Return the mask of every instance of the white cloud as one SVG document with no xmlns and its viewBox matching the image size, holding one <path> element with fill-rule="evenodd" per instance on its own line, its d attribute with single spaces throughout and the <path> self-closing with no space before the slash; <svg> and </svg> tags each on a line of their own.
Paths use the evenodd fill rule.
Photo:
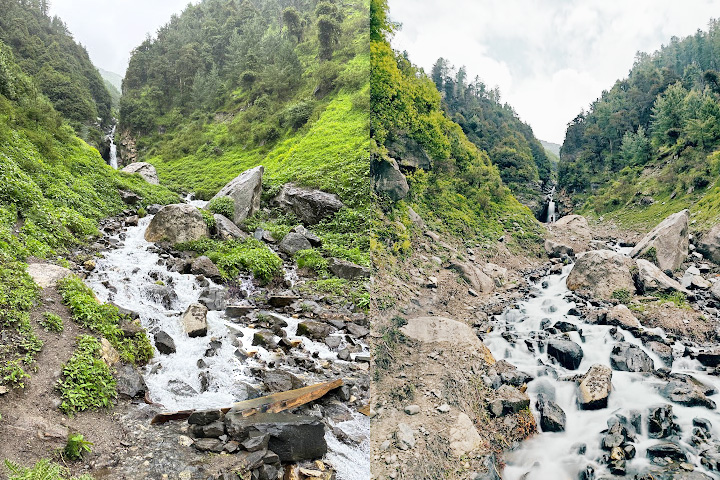
<svg viewBox="0 0 720 480">
<path fill-rule="evenodd" d="M 437 58 L 442 56 L 458 67 L 465 64 L 470 78 L 478 74 L 487 85 L 499 85 L 503 99 L 512 105 L 524 121 L 530 124 L 538 137 L 562 144 L 567 123 L 585 108 L 618 79 L 626 77 L 638 51 L 652 52 L 669 42 L 672 36 L 683 37 L 705 28 L 709 20 L 720 15 L 717 0 L 690 0 L 683 2 L 671 0 L 484 0 L 389 0 L 390 17 L 404 25 L 393 41 L 394 48 L 408 51 L 412 61 L 428 71 Z"/>
</svg>

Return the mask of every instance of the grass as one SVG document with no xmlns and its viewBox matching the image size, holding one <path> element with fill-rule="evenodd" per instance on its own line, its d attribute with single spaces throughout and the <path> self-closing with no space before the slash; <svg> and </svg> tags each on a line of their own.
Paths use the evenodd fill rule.
<svg viewBox="0 0 720 480">
<path fill-rule="evenodd" d="M 370 293 L 365 287 L 364 283 L 359 281 L 352 282 L 344 279 L 334 277 L 323 279 L 313 280 L 300 285 L 299 289 L 304 293 L 311 295 L 321 293 L 329 294 L 338 304 L 342 301 L 348 301 L 353 303 L 357 309 L 364 311 L 368 309 L 370 305 Z"/>
<path fill-rule="evenodd" d="M 375 367 L 374 376 L 376 381 L 380 380 L 390 369 L 395 362 L 394 354 L 400 344 L 407 342 L 407 338 L 399 329 L 408 323 L 403 317 L 395 316 L 390 321 L 389 325 L 385 326 L 381 329 L 381 338 L 376 342 L 373 356 Z"/>
<path fill-rule="evenodd" d="M 128 319 L 121 316 L 117 307 L 112 305 L 99 303 L 95 298 L 92 290 L 83 283 L 78 277 L 70 276 L 59 282 L 59 288 L 64 302 L 70 309 L 74 320 L 79 324 L 103 336 L 118 352 L 122 360 L 134 364 L 145 364 L 153 355 L 154 350 L 144 330 L 132 337 L 125 337 L 120 327 L 121 321 Z"/>
<path fill-rule="evenodd" d="M 661 293 L 656 295 L 658 298 L 661 304 L 671 303 L 680 308 L 690 309 L 690 307 L 685 294 L 681 292 L 674 292 L 672 293 Z"/>
<path fill-rule="evenodd" d="M 117 396 L 115 388 L 116 383 L 108 366 L 100 357 L 101 343 L 92 336 L 84 335 L 77 338 L 77 348 L 62 370 L 62 377 L 58 382 L 57 388 L 60 392 L 62 401 L 60 408 L 65 414 L 70 414 L 91 409 L 108 408 L 112 405 L 112 400 Z"/>
<path fill-rule="evenodd" d="M 10 473 L 9 480 L 93 480 L 92 476 L 85 474 L 78 477 L 71 477 L 69 470 L 65 467 L 57 464 L 46 459 L 41 459 L 31 467 L 24 467 L 8 460 L 4 462 L 7 469 Z"/>
<path fill-rule="evenodd" d="M 58 333 L 62 332 L 64 329 L 63 321 L 61 317 L 55 314 L 49 312 L 45 312 L 42 318 L 38 322 L 46 331 L 50 331 Z"/>
</svg>

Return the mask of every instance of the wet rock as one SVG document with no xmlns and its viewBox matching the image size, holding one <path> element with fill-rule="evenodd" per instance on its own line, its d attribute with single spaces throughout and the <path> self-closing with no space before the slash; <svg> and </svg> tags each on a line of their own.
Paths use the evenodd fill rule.
<svg viewBox="0 0 720 480">
<path fill-rule="evenodd" d="M 138 173 L 146 182 L 152 184 L 157 185 L 159 184 L 159 180 L 157 172 L 154 166 L 149 163 L 143 162 L 134 162 L 121 169 L 121 172 L 132 174 Z"/>
<path fill-rule="evenodd" d="M 497 417 L 504 416 L 510 414 L 517 413 L 525 408 L 529 408 L 530 400 L 526 393 L 522 392 L 516 388 L 508 385 L 502 385 L 495 391 L 497 398 L 489 404 L 490 411 Z"/>
<path fill-rule="evenodd" d="M 184 330 L 190 338 L 208 335 L 207 334 L 207 319 L 206 319 L 208 310 L 207 307 L 201 304 L 191 304 L 187 309 L 183 315 L 182 320 Z"/>
<path fill-rule="evenodd" d="M 238 225 L 259 210 L 262 191 L 262 179 L 264 171 L 264 167 L 260 165 L 243 172 L 232 180 L 221 189 L 213 198 L 229 197 L 233 200 L 234 206 L 233 218 L 231 220 Z"/>
<path fill-rule="evenodd" d="M 716 348 L 711 349 L 698 352 L 695 357 L 704 366 L 716 368 L 720 366 L 720 348 Z"/>
<path fill-rule="evenodd" d="M 302 235 L 294 232 L 290 232 L 283 238 L 278 247 L 279 250 L 284 253 L 291 256 L 301 250 L 304 250 L 312 248 L 310 242 Z"/>
<path fill-rule="evenodd" d="M 261 413 L 248 417 L 243 417 L 242 413 L 231 409 L 225 416 L 226 430 L 229 436 L 239 442 L 244 442 L 253 435 L 261 434 L 269 436 L 268 448 L 277 455 L 281 462 L 296 462 L 321 458 L 328 451 L 324 436 L 324 424 L 318 419 L 314 417 L 290 414 L 285 412 L 279 413 Z M 265 456 L 264 451 L 261 458 Z"/>
<path fill-rule="evenodd" d="M 717 224 L 704 234 L 697 245 L 697 250 L 710 260 L 717 264 L 720 264 L 720 224 Z"/>
<path fill-rule="evenodd" d="M 671 293 L 677 291 L 684 293 L 687 295 L 691 294 L 678 282 L 664 274 L 659 268 L 649 261 L 639 257 L 636 261 L 638 269 L 637 282 L 642 292 L 647 294 L 655 292 L 666 293 Z"/>
<path fill-rule="evenodd" d="M 583 357 L 583 352 L 581 347 L 575 342 L 568 340 L 551 339 L 547 345 L 547 355 L 554 358 L 565 368 L 572 370 L 578 369 Z"/>
<path fill-rule="evenodd" d="M 648 418 L 648 437 L 657 439 L 666 438 L 680 431 L 679 426 L 675 424 L 671 405 L 662 405 L 650 408 Z"/>
<path fill-rule="evenodd" d="M 634 282 L 630 271 L 634 261 L 627 257 L 618 253 L 607 250 L 597 250 L 587 252 L 578 258 L 566 280 L 567 287 L 572 290 L 597 299 L 610 299 L 615 291 L 626 291 L 633 295 L 636 291 Z"/>
<path fill-rule="evenodd" d="M 537 396 L 536 408 L 540 414 L 540 427 L 543 432 L 560 432 L 565 430 L 566 415 L 561 407 L 541 393 Z"/>
<path fill-rule="evenodd" d="M 610 357 L 610 365 L 615 370 L 633 372 L 652 372 L 654 369 L 654 361 L 641 348 L 633 344 L 626 342 L 621 342 L 614 345 Z"/>
<path fill-rule="evenodd" d="M 190 272 L 195 275 L 202 275 L 206 277 L 211 279 L 216 280 L 220 278 L 220 272 L 218 268 L 212 261 L 209 257 L 205 256 L 200 256 L 193 261 L 191 265 Z"/>
<path fill-rule="evenodd" d="M 397 447 L 401 450 L 409 450 L 415 447 L 416 441 L 414 434 L 414 432 L 410 426 L 404 423 L 399 423 L 397 431 L 395 433 L 395 438 Z"/>
<path fill-rule="evenodd" d="M 250 305 L 239 305 L 235 304 L 233 305 L 227 305 L 225 308 L 225 313 L 228 317 L 233 318 L 240 318 L 250 313 L 255 308 Z"/>
<path fill-rule="evenodd" d="M 171 354 L 176 352 L 176 346 L 174 341 L 170 335 L 164 331 L 159 331 L 154 335 L 155 345 L 159 352 L 163 354 Z"/>
<path fill-rule="evenodd" d="M 276 308 L 280 308 L 285 307 L 290 305 L 299 299 L 299 297 L 295 295 L 291 294 L 273 294 L 268 296 L 268 304 Z"/>
<path fill-rule="evenodd" d="M 653 352 L 660 357 L 664 364 L 669 367 L 672 365 L 673 360 L 672 351 L 672 347 L 664 343 L 659 342 L 655 341 L 648 341 L 645 345 Z"/>
<path fill-rule="evenodd" d="M 172 204 L 164 207 L 154 216 L 146 230 L 144 236 L 146 241 L 151 242 L 168 242 L 172 244 L 191 241 L 209 237 L 209 229 L 202 215 L 197 208 L 187 204 Z"/>
<path fill-rule="evenodd" d="M 661 395 L 670 400 L 681 405 L 690 406 L 703 406 L 712 409 L 716 407 L 715 402 L 707 397 L 703 388 L 693 381 L 687 376 L 682 376 L 671 379 L 660 391 Z"/>
<path fill-rule="evenodd" d="M 244 232 L 239 228 L 228 218 L 220 214 L 214 214 L 213 216 L 215 220 L 215 231 L 218 238 L 222 240 L 244 239 L 248 237 L 248 234 Z"/>
<path fill-rule="evenodd" d="M 399 201 L 406 197 L 409 192 L 409 186 L 406 177 L 401 172 L 397 163 L 394 159 L 389 159 L 385 160 L 373 160 L 371 164 L 371 173 L 373 180 L 373 186 L 376 192 L 382 195 L 387 195 L 393 201 Z"/>
<path fill-rule="evenodd" d="M 337 195 L 332 194 L 318 190 L 303 188 L 298 187 L 290 183 L 283 185 L 279 194 L 273 199 L 273 203 L 278 205 L 285 210 L 292 213 L 305 225 L 314 225 L 325 219 L 333 216 L 344 206 Z"/>
<path fill-rule="evenodd" d="M 168 389 L 173 393 L 179 396 L 188 397 L 198 395 L 198 392 L 191 386 L 187 383 L 183 381 L 179 380 L 170 380 L 168 383 Z"/>
<path fill-rule="evenodd" d="M 191 414 L 188 418 L 188 424 L 201 426 L 208 425 L 218 420 L 222 417 L 222 412 L 219 410 L 205 410 L 203 411 L 196 411 Z"/>
<path fill-rule="evenodd" d="M 119 364 L 116 368 L 115 379 L 116 377 L 116 391 L 121 398 L 130 398 L 143 397 L 147 389 L 144 379 L 136 367 L 132 365 L 124 364 Z"/>
<path fill-rule="evenodd" d="M 362 338 L 367 336 L 370 332 L 370 330 L 362 326 L 352 323 L 348 323 L 344 326 L 348 332 L 356 338 Z"/>
<path fill-rule="evenodd" d="M 334 327 L 325 323 L 317 321 L 307 320 L 298 324 L 297 330 L 297 334 L 303 336 L 316 340 L 321 341 L 337 330 Z"/>
<path fill-rule="evenodd" d="M 689 243 L 688 230 L 689 210 L 684 210 L 668 217 L 664 220 L 642 239 L 633 249 L 630 253 L 631 258 L 645 258 L 653 262 L 663 271 L 669 270 L 673 271 L 677 269 L 687 257 Z"/>
<path fill-rule="evenodd" d="M 275 339 L 275 332 L 268 330 L 256 330 L 253 334 L 252 346 L 261 346 L 269 350 L 274 350 L 277 346 Z"/>
<path fill-rule="evenodd" d="M 305 383 L 298 377 L 287 371 L 274 369 L 276 370 L 271 370 L 263 371 L 261 375 L 264 383 L 270 392 L 281 392 L 304 387 Z"/>
<path fill-rule="evenodd" d="M 227 292 L 224 288 L 218 287 L 208 287 L 203 289 L 198 300 L 199 303 L 205 306 L 208 310 L 215 311 L 220 311 L 225 309 L 227 296 Z"/>
<path fill-rule="evenodd" d="M 351 262 L 333 257 L 329 260 L 328 265 L 330 271 L 336 276 L 340 278 L 352 281 L 362 279 L 369 278 L 371 274 L 371 269 L 366 267 L 361 266 Z"/>
<path fill-rule="evenodd" d="M 585 410 L 593 410 L 607 408 L 608 401 L 612 388 L 612 370 L 606 366 L 597 364 L 592 366 L 582 378 L 578 388 L 578 404 L 580 409 Z"/>
<path fill-rule="evenodd" d="M 462 412 L 460 412 L 455 423 L 451 428 L 449 434 L 450 449 L 456 457 L 462 457 L 481 448 L 483 444 L 482 440 L 469 416 Z"/>
<path fill-rule="evenodd" d="M 146 212 L 149 214 L 154 215 L 156 214 L 162 209 L 163 205 L 157 204 L 151 204 L 146 207 Z"/>
<path fill-rule="evenodd" d="M 146 296 L 151 300 L 159 304 L 167 310 L 170 310 L 178 299 L 178 296 L 172 287 L 165 285 L 152 284 L 142 287 Z"/>
<path fill-rule="evenodd" d="M 683 452 L 682 448 L 675 444 L 667 442 L 658 444 L 647 447 L 647 457 L 652 461 L 656 461 L 659 459 L 664 459 L 668 458 L 674 461 L 683 462 L 687 462 L 687 455 Z"/>
</svg>

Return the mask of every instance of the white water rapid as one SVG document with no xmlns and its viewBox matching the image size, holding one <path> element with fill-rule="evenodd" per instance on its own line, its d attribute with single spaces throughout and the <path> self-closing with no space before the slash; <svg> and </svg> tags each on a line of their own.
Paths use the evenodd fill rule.
<svg viewBox="0 0 720 480">
<path fill-rule="evenodd" d="M 586 373 L 592 364 L 610 365 L 609 359 L 612 347 L 617 341 L 611 334 L 611 326 L 585 324 L 580 317 L 567 314 L 576 304 L 566 298 L 569 294 L 565 281 L 572 267 L 568 265 L 558 274 L 547 276 L 534 286 L 535 296 L 496 317 L 496 328 L 484 340 L 497 360 L 504 359 L 536 378 L 527 384 L 531 408 L 540 424 L 535 404 L 539 393 L 548 394 L 564 411 L 567 418 L 565 431 L 557 433 L 539 433 L 506 455 L 505 480 L 576 480 L 589 464 L 594 470 L 596 478 L 633 478 L 650 464 L 646 457 L 647 447 L 667 441 L 651 439 L 648 435 L 648 411 L 650 407 L 671 404 L 676 424 L 681 427 L 680 440 L 676 442 L 688 455 L 688 462 L 711 478 L 720 478 L 716 474 L 701 467 L 698 448 L 689 443 L 693 430 L 693 418 L 700 417 L 712 422 L 712 439 L 720 435 L 720 413 L 701 406 L 687 407 L 670 401 L 658 393 L 658 387 L 667 383 L 651 374 L 635 373 L 612 370 L 612 390 L 607 408 L 591 411 L 578 410 L 577 402 L 577 384 L 573 381 L 564 381 L 560 378 Z M 611 475 L 606 465 L 598 460 L 610 452 L 601 450 L 602 432 L 608 428 L 608 420 L 616 416 L 631 418 L 631 411 L 642 413 L 642 431 L 634 445 L 637 451 L 635 457 L 627 462 L 627 477 L 616 477 Z M 553 363 L 539 346 L 538 339 L 550 338 L 540 325 L 549 323 L 551 325 L 560 320 L 575 324 L 583 332 L 569 332 L 570 338 L 582 347 L 584 356 L 578 369 L 571 371 Z M 677 342 L 673 351 L 672 373 L 687 373 L 720 391 L 720 378 L 706 374 L 700 363 L 682 355 L 684 349 Z M 665 366 L 660 358 L 626 330 L 617 328 L 625 341 L 639 346 L 653 359 L 656 369 Z M 585 444 L 588 450 L 583 456 L 578 453 L 578 444 Z M 503 338 L 503 334 L 515 336 L 513 344 Z M 707 397 L 720 403 L 720 395 L 716 393 Z M 663 331 L 656 329 L 650 331 L 666 338 Z M 535 353 L 529 351 L 528 344 L 533 345 Z"/>
<path fill-rule="evenodd" d="M 547 197 L 548 204 L 547 205 L 547 213 L 545 223 L 554 223 L 556 220 L 556 205 L 554 201 L 555 186 L 553 186 L 551 191 Z"/>
<path fill-rule="evenodd" d="M 86 281 L 102 302 L 110 302 L 137 313 L 149 336 L 161 330 L 169 334 L 175 342 L 177 353 L 166 355 L 157 354 L 143 372 L 152 400 L 168 410 L 205 409 L 229 406 L 239 399 L 244 399 L 248 387 L 259 387 L 259 381 L 251 372 L 251 368 L 266 368 L 270 362 L 279 361 L 282 354 L 252 345 L 254 328 L 232 323 L 219 311 L 208 311 L 208 332 L 206 337 L 190 338 L 184 333 L 180 318 L 189 304 L 197 302 L 204 287 L 199 284 L 195 276 L 168 271 L 161 263 L 161 257 L 144 238 L 144 232 L 151 220 L 151 216 L 147 216 L 135 227 L 130 227 L 116 238 L 120 241 L 118 248 L 107 251 Z M 351 446 L 338 440 L 329 428 L 326 434 L 329 449 L 326 460 L 335 468 L 340 480 L 359 480 L 369 478 L 369 419 L 361 415 L 354 415 L 348 420 L 335 425 L 349 437 L 357 440 L 357 445 Z M 296 335 L 298 319 L 282 316 L 288 325 L 285 329 L 288 339 L 302 342 L 296 349 L 305 352 L 308 358 L 316 357 L 340 363 L 336 353 L 325 344 Z M 168 303 L 167 297 L 160 293 L 165 285 L 178 295 Z M 236 345 L 252 355 L 243 361 L 235 356 Z M 254 287 L 250 278 L 242 282 L 241 288 L 252 294 Z M 296 374 L 305 375 L 309 383 L 328 380 L 320 377 L 314 378 L 297 369 Z M 220 287 L 211 282 L 209 287 Z"/>
<path fill-rule="evenodd" d="M 110 166 L 115 169 L 119 168 L 118 167 L 117 158 L 117 147 L 114 141 L 115 132 L 118 124 L 114 123 L 111 131 L 107 138 L 110 142 L 109 157 L 108 161 Z"/>
</svg>

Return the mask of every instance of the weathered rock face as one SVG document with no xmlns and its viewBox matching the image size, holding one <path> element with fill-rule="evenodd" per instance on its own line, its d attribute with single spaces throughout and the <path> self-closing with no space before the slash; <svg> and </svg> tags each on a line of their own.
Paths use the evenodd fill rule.
<svg viewBox="0 0 720 480">
<path fill-rule="evenodd" d="M 409 187 L 406 177 L 402 174 L 396 161 L 393 160 L 389 161 L 373 161 L 371 164 L 371 173 L 373 181 L 373 186 L 376 192 L 387 195 L 393 201 L 399 201 L 406 197 L 409 192 Z"/>
<path fill-rule="evenodd" d="M 554 258 L 561 258 L 565 256 L 574 256 L 574 251 L 573 247 L 554 241 L 550 239 L 546 239 L 544 243 L 545 250 L 549 257 Z"/>
<path fill-rule="evenodd" d="M 454 425 L 450 430 L 450 449 L 456 457 L 461 457 L 477 449 L 483 445 L 482 439 L 478 433 L 471 419 L 465 413 L 461 412 L 458 416 L 458 418 Z"/>
<path fill-rule="evenodd" d="M 173 244 L 197 240 L 209 237 L 210 234 L 209 229 L 202 215 L 197 208 L 187 204 L 172 204 L 164 207 L 154 216 L 146 230 L 144 236 L 146 241 L 151 242 L 167 241 Z"/>
<path fill-rule="evenodd" d="M 304 235 L 294 232 L 290 232 L 284 237 L 278 246 L 279 250 L 289 255 L 293 255 L 299 251 L 312 248 L 312 246 L 309 241 Z"/>
<path fill-rule="evenodd" d="M 636 263 L 638 268 L 637 282 L 642 289 L 643 293 L 657 292 L 668 293 L 675 291 L 682 292 L 689 296 L 689 292 L 677 281 L 669 277 L 656 266 L 647 260 L 643 259 L 637 259 Z"/>
<path fill-rule="evenodd" d="M 689 241 L 688 232 L 689 210 L 684 210 L 668 217 L 664 220 L 642 239 L 631 251 L 630 256 L 636 258 L 643 257 L 651 260 L 663 271 L 667 270 L 674 271 L 679 267 L 688 255 Z"/>
<path fill-rule="evenodd" d="M 578 404 L 581 410 L 595 410 L 607 407 L 609 395 L 612 389 L 611 378 L 612 380 L 612 370 L 606 366 L 597 364 L 592 366 L 584 376 L 578 387 Z"/>
<path fill-rule="evenodd" d="M 207 336 L 207 322 L 206 318 L 208 310 L 206 306 L 199 304 L 191 304 L 187 309 L 182 318 L 183 327 L 189 337 Z"/>
<path fill-rule="evenodd" d="M 239 224 L 248 217 L 253 215 L 260 208 L 260 204 L 262 189 L 262 179 L 264 171 L 264 167 L 260 165 L 242 173 L 228 183 L 216 194 L 214 198 L 225 197 L 229 197 L 233 199 L 234 205 L 234 215 L 232 220 L 235 224 Z"/>
<path fill-rule="evenodd" d="M 476 291 L 484 293 L 489 293 L 493 291 L 495 287 L 495 282 L 485 273 L 480 269 L 471 264 L 455 261 L 450 264 L 449 268 L 459 273 L 460 276 Z"/>
<path fill-rule="evenodd" d="M 331 272 L 337 277 L 349 280 L 356 280 L 370 277 L 371 271 L 369 268 L 358 265 L 348 261 L 336 258 L 330 258 L 328 266 Z"/>
<path fill-rule="evenodd" d="M 606 324 L 632 330 L 641 328 L 641 325 L 639 321 L 628 307 L 624 305 L 617 305 L 610 309 L 606 317 Z"/>
<path fill-rule="evenodd" d="M 224 216 L 219 214 L 214 214 L 216 235 L 222 240 L 244 239 L 249 236 L 235 225 L 231 220 Z"/>
<path fill-rule="evenodd" d="M 344 207 L 338 196 L 333 194 L 317 190 L 298 187 L 292 184 L 285 184 L 278 195 L 273 199 L 273 203 L 278 205 L 287 211 L 296 215 L 304 225 L 314 225 L 327 218 L 331 217 Z"/>
<path fill-rule="evenodd" d="M 158 302 L 166 309 L 170 310 L 178 299 L 178 295 L 171 287 L 166 285 L 150 284 L 143 287 L 143 294 L 154 301 Z"/>
<path fill-rule="evenodd" d="M 583 352 L 581 346 L 574 342 L 569 340 L 551 339 L 547 345 L 547 350 L 548 356 L 555 358 L 563 367 L 572 370 L 578 369 L 583 357 Z"/>
<path fill-rule="evenodd" d="M 615 291 L 625 290 L 632 294 L 636 291 L 630 270 L 634 262 L 629 258 L 618 253 L 607 250 L 594 250 L 586 253 L 578 258 L 566 280 L 567 288 L 600 299 L 609 299 Z"/>
<path fill-rule="evenodd" d="M 633 372 L 652 372 L 654 369 L 654 362 L 641 348 L 633 344 L 626 342 L 621 342 L 614 345 L 610 357 L 610 365 L 615 370 Z"/>
<path fill-rule="evenodd" d="M 711 228 L 707 233 L 703 235 L 697 246 L 697 250 L 701 253 L 708 259 L 717 264 L 720 264 L 720 223 Z"/>
<path fill-rule="evenodd" d="M 523 409 L 529 408 L 530 402 L 528 395 L 524 392 L 522 392 L 516 388 L 509 385 L 502 385 L 495 392 L 498 398 L 489 403 L 490 412 L 497 417 L 520 412 Z"/>
<path fill-rule="evenodd" d="M 697 382 L 687 376 L 679 376 L 668 382 L 660 391 L 665 398 L 679 404 L 687 406 L 703 406 L 710 409 L 715 409 L 716 405 L 714 401 L 706 396 L 706 390 Z"/>
<path fill-rule="evenodd" d="M 565 430 L 566 415 L 560 406 L 548 398 L 545 394 L 542 393 L 537 396 L 536 408 L 540 414 L 540 427 L 543 432 L 560 432 Z"/>
<path fill-rule="evenodd" d="M 387 147 L 389 156 L 397 160 L 398 163 L 404 167 L 415 169 L 420 168 L 424 170 L 429 170 L 432 164 L 432 160 L 427 153 L 417 141 L 407 137 L 401 137 L 391 141 Z"/>
<path fill-rule="evenodd" d="M 27 268 L 27 272 L 38 286 L 42 288 L 50 288 L 57 285 L 58 281 L 72 274 L 70 270 L 66 268 L 46 263 L 36 263 L 34 264 L 29 264 Z"/>
<path fill-rule="evenodd" d="M 136 173 L 145 179 L 148 183 L 157 185 L 159 184 L 159 180 L 157 172 L 154 166 L 148 163 L 144 162 L 136 162 L 128 165 L 121 170 L 123 172 L 132 174 Z"/>
</svg>

